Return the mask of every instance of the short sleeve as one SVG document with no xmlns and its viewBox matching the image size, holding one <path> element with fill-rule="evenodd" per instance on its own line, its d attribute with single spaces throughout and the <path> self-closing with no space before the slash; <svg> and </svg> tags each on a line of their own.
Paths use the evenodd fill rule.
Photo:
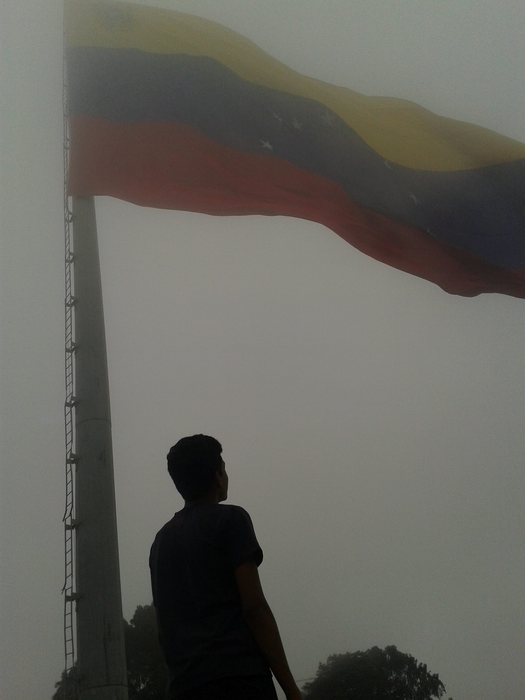
<svg viewBox="0 0 525 700">
<path fill-rule="evenodd" d="M 238 506 L 230 506 L 226 524 L 226 543 L 228 559 L 233 571 L 251 557 L 254 557 L 256 565 L 259 566 L 263 559 L 263 552 L 257 540 L 254 529 L 253 524 L 249 515 L 244 509 Z"/>
</svg>

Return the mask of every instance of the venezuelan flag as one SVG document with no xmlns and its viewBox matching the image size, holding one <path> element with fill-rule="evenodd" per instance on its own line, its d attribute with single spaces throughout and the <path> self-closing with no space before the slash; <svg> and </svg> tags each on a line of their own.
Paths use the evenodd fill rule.
<svg viewBox="0 0 525 700">
<path fill-rule="evenodd" d="M 220 215 L 264 214 L 293 216 L 322 223 L 363 252 L 383 262 L 436 283 L 448 292 L 468 296 L 486 292 L 497 292 L 525 298 L 525 145 L 480 127 L 441 117 L 411 102 L 393 98 L 369 97 L 298 74 L 267 55 L 250 41 L 220 25 L 195 16 L 131 3 L 93 0 L 65 0 L 65 21 L 68 76 L 70 144 L 69 195 L 109 195 L 145 206 L 185 210 Z"/>
</svg>

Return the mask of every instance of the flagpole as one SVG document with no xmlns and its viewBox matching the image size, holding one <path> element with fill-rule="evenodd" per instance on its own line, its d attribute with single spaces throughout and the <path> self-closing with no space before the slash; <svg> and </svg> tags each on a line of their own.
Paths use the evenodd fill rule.
<svg viewBox="0 0 525 700">
<path fill-rule="evenodd" d="M 75 332 L 75 395 L 76 455 L 77 461 L 75 482 L 76 546 L 76 621 L 80 700 L 127 700 L 128 696 L 120 580 L 108 376 L 101 281 L 94 197 L 73 197 Z"/>
</svg>

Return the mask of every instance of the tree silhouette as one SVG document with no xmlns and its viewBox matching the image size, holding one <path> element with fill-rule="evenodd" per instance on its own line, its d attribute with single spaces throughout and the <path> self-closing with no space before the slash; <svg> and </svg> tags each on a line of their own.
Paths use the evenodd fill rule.
<svg viewBox="0 0 525 700">
<path fill-rule="evenodd" d="M 325 664 L 320 664 L 315 679 L 304 685 L 303 694 L 305 700 L 431 700 L 441 698 L 446 688 L 437 675 L 429 672 L 426 665 L 420 663 L 410 655 L 401 652 L 394 646 L 388 646 L 384 649 L 374 647 L 365 651 L 350 653 L 331 655 Z"/>
<path fill-rule="evenodd" d="M 153 605 L 137 606 L 133 616 L 129 623 L 124 620 L 124 632 L 125 636 L 129 700 L 163 700 L 166 692 L 167 674 L 165 663 L 159 644 L 155 609 Z"/>
<path fill-rule="evenodd" d="M 158 641 L 156 617 L 154 605 L 137 606 L 134 614 L 129 623 L 124 620 L 124 629 L 128 682 L 129 700 L 164 700 L 166 688 L 167 674 L 165 665 Z M 62 672 L 62 677 L 55 685 L 56 690 L 51 700 L 79 700 L 77 667 L 74 667 L 67 672 Z"/>
<path fill-rule="evenodd" d="M 63 671 L 61 678 L 55 685 L 56 690 L 51 700 L 79 700 L 78 681 L 78 675 L 76 666 L 67 671 Z"/>
</svg>

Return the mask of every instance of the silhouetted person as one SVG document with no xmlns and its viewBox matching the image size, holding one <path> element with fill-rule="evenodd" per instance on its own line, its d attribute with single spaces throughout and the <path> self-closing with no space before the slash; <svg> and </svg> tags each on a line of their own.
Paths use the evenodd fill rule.
<svg viewBox="0 0 525 700">
<path fill-rule="evenodd" d="M 228 481 L 220 443 L 210 436 L 197 435 L 181 439 L 168 453 L 168 470 L 186 505 L 159 531 L 151 548 L 150 560 L 153 600 L 157 613 L 160 641 L 169 671 L 167 700 L 277 700 L 271 671 L 285 692 L 287 700 L 301 700 L 301 695 L 289 669 L 275 620 L 262 591 L 257 568 L 263 557 L 249 514 L 239 506 L 218 504 L 227 499 Z"/>
</svg>

